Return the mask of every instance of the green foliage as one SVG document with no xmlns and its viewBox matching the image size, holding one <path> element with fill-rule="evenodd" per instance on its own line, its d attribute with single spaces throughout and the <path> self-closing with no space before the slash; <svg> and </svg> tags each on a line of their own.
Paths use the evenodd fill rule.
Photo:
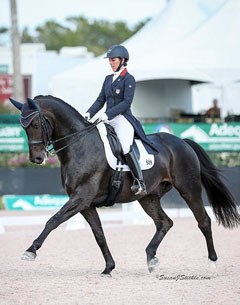
<svg viewBox="0 0 240 305">
<path fill-rule="evenodd" d="M 4 34 L 4 33 L 8 32 L 8 28 L 4 27 L 0 27 L 0 34 Z"/>
<path fill-rule="evenodd" d="M 130 29 L 124 21 L 111 22 L 104 20 L 97 20 L 89 21 L 85 16 L 74 16 L 66 19 L 66 25 L 62 25 L 52 20 L 47 21 L 44 25 L 38 26 L 35 30 L 37 34 L 36 37 L 31 36 L 27 28 L 24 29 L 22 35 L 22 42 L 40 42 L 46 45 L 47 50 L 55 50 L 59 51 L 63 46 L 86 46 L 89 51 L 94 53 L 97 56 L 102 54 L 112 45 L 121 43 L 137 32 L 148 20 L 142 21 L 131 29 Z"/>
<path fill-rule="evenodd" d="M 52 20 L 51 20 L 49 21 L 48 21 L 42 26 L 37 27 L 36 30 L 38 34 L 37 38 L 36 38 L 38 42 L 41 42 L 45 44 L 47 49 L 50 50 L 55 50 L 59 51 L 62 46 L 67 46 L 67 44 L 65 43 L 68 31 L 68 28 L 67 28 Z"/>
<path fill-rule="evenodd" d="M 36 38 L 33 37 L 29 32 L 28 28 L 26 26 L 23 30 L 21 37 L 21 42 L 24 43 L 34 43 L 36 42 Z"/>
<path fill-rule="evenodd" d="M 240 152 L 208 152 L 208 154 L 213 162 L 216 166 L 225 166 L 229 167 L 240 166 Z"/>
<path fill-rule="evenodd" d="M 4 209 L 3 196 L 0 196 L 0 210 Z"/>
<path fill-rule="evenodd" d="M 19 110 L 18 110 L 13 106 L 9 103 L 11 102 L 7 103 L 0 101 L 0 115 L 3 114 L 18 114 L 19 112 Z"/>
</svg>

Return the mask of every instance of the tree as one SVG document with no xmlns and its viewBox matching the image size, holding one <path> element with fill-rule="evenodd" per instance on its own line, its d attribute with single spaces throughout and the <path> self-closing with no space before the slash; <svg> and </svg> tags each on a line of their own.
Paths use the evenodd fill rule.
<svg viewBox="0 0 240 305">
<path fill-rule="evenodd" d="M 66 19 L 67 23 L 64 26 L 52 20 L 47 21 L 44 25 L 38 26 L 35 30 L 37 33 L 36 37 L 32 37 L 26 29 L 23 33 L 22 38 L 22 42 L 30 42 L 31 40 L 35 42 L 41 42 L 45 44 L 47 50 L 55 50 L 59 51 L 63 46 L 85 46 L 97 56 L 102 54 L 112 45 L 121 43 L 137 32 L 148 20 L 142 21 L 136 25 L 133 29 L 130 29 L 124 21 L 111 22 L 104 20 L 89 20 L 83 16 L 74 16 Z"/>
<path fill-rule="evenodd" d="M 22 32 L 21 38 L 21 42 L 24 43 L 32 43 L 36 42 L 36 38 L 32 36 L 29 32 L 28 27 L 25 27 Z"/>
<path fill-rule="evenodd" d="M 46 22 L 43 26 L 38 26 L 36 29 L 37 34 L 38 32 L 37 41 L 45 44 L 47 50 L 55 50 L 59 51 L 63 46 L 67 46 L 69 44 L 66 44 L 67 40 L 67 36 L 69 35 L 69 29 L 56 22 L 52 20 Z"/>
<path fill-rule="evenodd" d="M 4 34 L 4 33 L 8 32 L 8 28 L 2 27 L 0 27 L 0 34 Z"/>
</svg>

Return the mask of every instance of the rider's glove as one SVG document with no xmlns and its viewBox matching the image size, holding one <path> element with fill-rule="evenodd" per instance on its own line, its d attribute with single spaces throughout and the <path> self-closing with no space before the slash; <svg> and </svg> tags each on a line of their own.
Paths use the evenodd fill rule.
<svg viewBox="0 0 240 305">
<path fill-rule="evenodd" d="M 104 122 L 108 121 L 108 117 L 107 117 L 106 113 L 102 113 L 102 114 L 98 116 L 98 119 L 103 122 Z"/>
<path fill-rule="evenodd" d="M 88 112 L 87 111 L 84 115 L 85 120 L 89 121 L 90 119 L 90 113 Z"/>
</svg>

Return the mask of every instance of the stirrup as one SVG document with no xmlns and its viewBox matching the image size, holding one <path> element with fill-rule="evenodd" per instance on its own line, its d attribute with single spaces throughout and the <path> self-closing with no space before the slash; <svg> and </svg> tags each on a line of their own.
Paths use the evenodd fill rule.
<svg viewBox="0 0 240 305">
<path fill-rule="evenodd" d="M 147 194 L 146 188 L 145 184 L 143 180 L 135 179 L 134 178 L 134 182 L 131 188 L 131 189 L 134 193 L 136 195 L 141 195 L 139 194 L 143 195 Z"/>
</svg>

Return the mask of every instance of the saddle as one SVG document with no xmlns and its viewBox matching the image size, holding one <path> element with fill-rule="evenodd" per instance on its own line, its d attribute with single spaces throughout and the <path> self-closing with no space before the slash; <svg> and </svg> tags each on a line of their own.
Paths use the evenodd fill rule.
<svg viewBox="0 0 240 305">
<path fill-rule="evenodd" d="M 107 124 L 98 124 L 97 127 L 99 131 L 100 136 L 104 144 L 105 151 L 108 162 L 114 171 L 109 184 L 109 193 L 107 198 L 103 203 L 97 207 L 107 206 L 108 207 L 113 205 L 117 196 L 121 190 L 123 185 L 123 178 L 122 171 L 129 171 L 122 149 L 120 142 L 116 134 L 114 129 L 111 125 Z M 142 169 L 148 169 L 152 167 L 154 163 L 154 156 L 147 153 L 140 140 L 135 139 L 132 146 L 135 151 L 137 155 L 138 159 L 140 159 L 140 154 L 139 147 L 140 143 L 142 145 L 141 150 L 143 156 L 142 165 L 140 161 Z M 116 161 L 112 162 L 113 158 L 111 158 L 111 153 L 115 160 Z M 138 144 L 135 142 L 138 141 Z"/>
<path fill-rule="evenodd" d="M 107 132 L 107 138 L 108 140 L 113 154 L 117 159 L 119 161 L 123 164 L 126 164 L 126 162 L 122 149 L 121 144 L 116 134 L 114 129 L 111 125 L 107 124 L 105 124 Z M 133 147 L 137 155 L 138 159 L 140 158 L 140 153 L 134 138 L 133 145 Z"/>
</svg>

